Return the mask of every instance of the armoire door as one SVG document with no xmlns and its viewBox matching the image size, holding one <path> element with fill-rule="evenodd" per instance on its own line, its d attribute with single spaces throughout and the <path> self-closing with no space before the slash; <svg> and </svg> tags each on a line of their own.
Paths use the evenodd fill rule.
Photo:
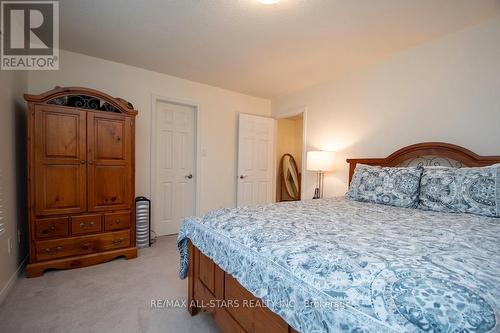
<svg viewBox="0 0 500 333">
<path fill-rule="evenodd" d="M 35 209 L 36 215 L 48 215 L 77 213 L 86 211 L 86 112 L 73 109 L 61 109 L 61 107 L 43 106 L 36 105 L 35 110 L 35 135 L 33 144 L 34 150 L 34 159 L 35 177 L 34 181 L 35 185 Z"/>
<path fill-rule="evenodd" d="M 131 158 L 132 153 L 131 148 L 132 132 L 133 120 L 129 117 L 108 113 L 98 112 L 88 112 L 87 119 L 87 145 L 88 167 L 88 211 L 101 211 L 108 210 L 129 209 L 131 204 L 130 194 L 132 181 Z"/>
</svg>

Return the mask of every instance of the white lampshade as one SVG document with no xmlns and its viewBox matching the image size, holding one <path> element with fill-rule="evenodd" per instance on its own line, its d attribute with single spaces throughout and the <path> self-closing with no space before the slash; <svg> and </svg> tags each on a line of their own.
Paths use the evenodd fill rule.
<svg viewBox="0 0 500 333">
<path fill-rule="evenodd" d="M 307 154 L 307 170 L 312 171 L 332 171 L 334 166 L 334 162 L 335 152 L 329 151 L 308 151 Z"/>
</svg>

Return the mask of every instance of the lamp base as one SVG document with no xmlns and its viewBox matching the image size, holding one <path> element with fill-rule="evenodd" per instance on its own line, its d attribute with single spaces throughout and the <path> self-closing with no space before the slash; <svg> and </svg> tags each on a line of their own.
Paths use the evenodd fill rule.
<svg viewBox="0 0 500 333">
<path fill-rule="evenodd" d="M 312 199 L 320 199 L 320 190 L 317 186 L 317 188 L 315 188 L 314 195 Z"/>
</svg>

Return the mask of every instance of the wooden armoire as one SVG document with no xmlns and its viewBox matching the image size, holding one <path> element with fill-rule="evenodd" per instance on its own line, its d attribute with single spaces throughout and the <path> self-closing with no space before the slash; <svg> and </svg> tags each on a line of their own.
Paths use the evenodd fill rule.
<svg viewBox="0 0 500 333">
<path fill-rule="evenodd" d="M 134 164 L 135 159 L 134 136 L 136 110 L 126 101 L 92 89 L 76 87 L 65 88 L 58 87 L 40 95 L 24 95 L 28 105 L 28 157 L 29 261 L 26 272 L 28 277 L 41 276 L 46 269 L 62 269 L 82 267 L 108 261 L 120 256 L 130 259 L 138 256 L 135 245 Z"/>
</svg>

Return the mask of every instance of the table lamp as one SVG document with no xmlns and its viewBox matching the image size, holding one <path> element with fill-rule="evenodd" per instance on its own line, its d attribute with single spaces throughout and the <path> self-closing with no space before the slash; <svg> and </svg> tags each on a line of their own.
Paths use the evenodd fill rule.
<svg viewBox="0 0 500 333">
<path fill-rule="evenodd" d="M 308 151 L 307 154 L 307 170 L 317 172 L 316 186 L 313 199 L 318 199 L 323 198 L 323 191 L 324 173 L 333 170 L 334 162 L 335 152 L 329 151 Z"/>
</svg>

